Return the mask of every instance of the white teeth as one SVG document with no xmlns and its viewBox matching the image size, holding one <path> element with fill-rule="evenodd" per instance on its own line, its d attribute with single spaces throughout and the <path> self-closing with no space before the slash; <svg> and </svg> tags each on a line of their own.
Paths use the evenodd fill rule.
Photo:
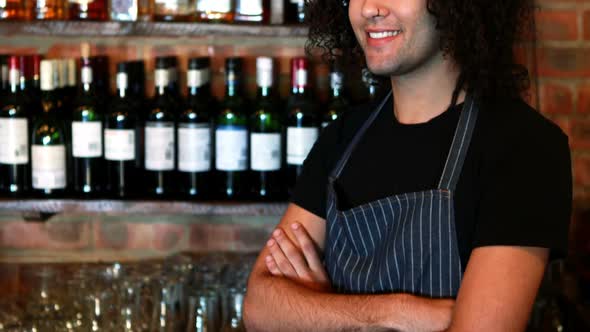
<svg viewBox="0 0 590 332">
<path fill-rule="evenodd" d="M 392 31 L 374 32 L 369 32 L 369 37 L 374 39 L 378 39 L 396 36 L 402 32 L 399 30 L 394 30 L 396 31 Z"/>
</svg>

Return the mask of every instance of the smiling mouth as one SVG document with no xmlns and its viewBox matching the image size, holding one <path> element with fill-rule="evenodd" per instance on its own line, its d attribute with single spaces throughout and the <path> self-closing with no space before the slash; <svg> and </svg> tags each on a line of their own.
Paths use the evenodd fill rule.
<svg viewBox="0 0 590 332">
<path fill-rule="evenodd" d="M 373 32 L 368 32 L 368 36 L 373 39 L 381 39 L 385 38 L 394 37 L 400 34 L 401 34 L 401 30 L 395 30 L 391 31 L 387 31 Z"/>
</svg>

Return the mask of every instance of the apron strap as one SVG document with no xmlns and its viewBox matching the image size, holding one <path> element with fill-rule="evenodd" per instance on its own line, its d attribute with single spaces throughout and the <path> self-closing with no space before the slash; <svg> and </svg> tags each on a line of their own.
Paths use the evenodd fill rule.
<svg viewBox="0 0 590 332">
<path fill-rule="evenodd" d="M 379 105 L 364 123 L 362 127 L 358 131 L 353 138 L 351 142 L 348 146 L 341 158 L 336 165 L 329 177 L 329 183 L 333 184 L 336 178 L 338 178 L 343 170 L 349 159 L 354 149 L 366 131 L 374 121 L 379 114 L 385 104 L 388 100 L 392 94 L 391 90 Z"/>
<path fill-rule="evenodd" d="M 454 136 L 452 144 L 445 165 L 444 170 L 439 183 L 438 189 L 444 189 L 454 191 L 458 182 L 473 133 L 479 109 L 476 103 L 476 98 L 470 93 L 468 92 Z"/>
</svg>

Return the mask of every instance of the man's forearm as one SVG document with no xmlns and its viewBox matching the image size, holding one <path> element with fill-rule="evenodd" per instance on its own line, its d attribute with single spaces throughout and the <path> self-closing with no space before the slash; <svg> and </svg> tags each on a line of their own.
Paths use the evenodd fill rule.
<svg viewBox="0 0 590 332">
<path fill-rule="evenodd" d="M 253 278 L 250 284 L 245 304 L 245 322 L 249 331 L 383 331 L 391 330 L 400 331 L 441 331 L 447 326 L 428 328 L 429 320 L 437 320 L 437 315 L 441 315 L 442 310 L 437 310 L 431 302 L 437 300 L 422 299 L 410 295 L 400 294 L 370 295 L 347 295 L 326 293 L 312 290 L 285 278 L 277 278 L 263 273 Z"/>
</svg>

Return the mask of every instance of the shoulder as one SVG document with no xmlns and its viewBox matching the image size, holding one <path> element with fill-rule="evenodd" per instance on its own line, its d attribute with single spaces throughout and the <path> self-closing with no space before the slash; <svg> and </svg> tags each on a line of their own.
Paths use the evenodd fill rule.
<svg viewBox="0 0 590 332">
<path fill-rule="evenodd" d="M 521 99 L 500 99 L 496 100 L 481 100 L 480 113 L 477 126 L 481 130 L 481 134 L 484 141 L 484 147 L 492 151 L 499 149 L 513 151 L 515 149 L 524 148 L 529 151 L 538 151 L 543 150 L 547 152 L 552 149 L 568 149 L 568 137 L 557 125 Z"/>
</svg>

